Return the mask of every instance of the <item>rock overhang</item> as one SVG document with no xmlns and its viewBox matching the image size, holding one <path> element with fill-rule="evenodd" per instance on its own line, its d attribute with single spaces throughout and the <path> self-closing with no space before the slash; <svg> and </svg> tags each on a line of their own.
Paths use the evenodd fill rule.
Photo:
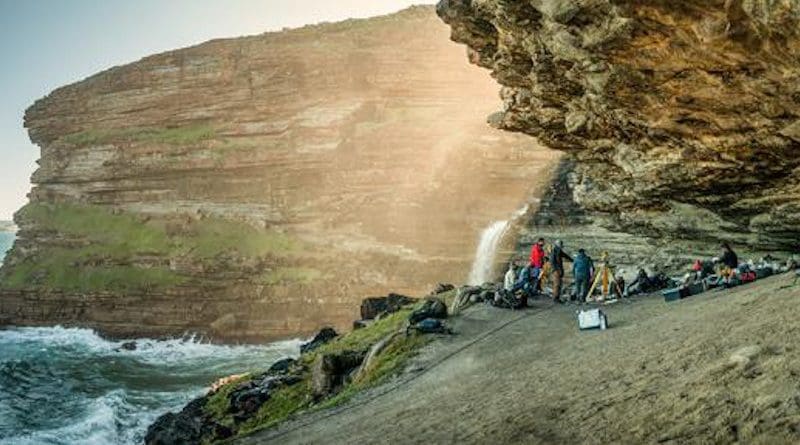
<svg viewBox="0 0 800 445">
<path fill-rule="evenodd" d="M 578 163 L 571 177 L 575 200 L 616 227 L 664 237 L 696 237 L 728 239 L 762 248 L 793 249 L 800 239 L 800 143 L 797 129 L 800 123 L 800 1 L 685 1 L 441 0 L 436 13 L 451 26 L 451 39 L 467 45 L 470 61 L 489 70 L 502 87 L 503 110 L 490 117 L 491 125 L 537 137 L 550 147 L 569 153 Z"/>
</svg>

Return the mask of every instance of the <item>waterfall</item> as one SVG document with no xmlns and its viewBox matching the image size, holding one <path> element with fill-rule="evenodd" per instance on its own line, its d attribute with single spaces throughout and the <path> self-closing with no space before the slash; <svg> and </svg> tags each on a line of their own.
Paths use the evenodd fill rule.
<svg viewBox="0 0 800 445">
<path fill-rule="evenodd" d="M 493 222 L 482 232 L 468 280 L 468 285 L 479 285 L 491 280 L 496 255 L 501 242 L 505 234 L 513 222 L 527 212 L 528 206 L 526 206 L 514 213 L 511 219 L 507 220 Z"/>
</svg>

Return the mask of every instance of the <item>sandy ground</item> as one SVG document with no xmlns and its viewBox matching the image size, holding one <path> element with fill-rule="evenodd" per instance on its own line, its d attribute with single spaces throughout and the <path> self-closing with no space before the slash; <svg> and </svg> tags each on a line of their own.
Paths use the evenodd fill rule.
<svg viewBox="0 0 800 445">
<path fill-rule="evenodd" d="M 787 275 L 725 292 L 713 292 L 669 305 L 656 296 L 605 307 L 613 329 L 606 331 L 578 332 L 574 318 L 575 306 L 552 307 L 549 303 L 537 302 L 535 308 L 519 313 L 486 307 L 474 307 L 454 322 L 458 335 L 436 341 L 424 351 L 406 375 L 337 409 L 303 416 L 280 427 L 239 441 L 243 444 L 294 443 L 574 443 L 600 444 L 623 443 L 733 443 L 766 444 L 800 443 L 800 356 L 796 347 L 800 336 L 800 286 L 785 288 L 793 280 Z"/>
</svg>

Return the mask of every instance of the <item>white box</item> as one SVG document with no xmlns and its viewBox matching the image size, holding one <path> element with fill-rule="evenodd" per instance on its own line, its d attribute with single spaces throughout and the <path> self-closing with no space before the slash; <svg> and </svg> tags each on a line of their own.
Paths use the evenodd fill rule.
<svg viewBox="0 0 800 445">
<path fill-rule="evenodd" d="M 578 313 L 579 328 L 582 330 L 591 329 L 599 329 L 603 330 L 607 329 L 608 324 L 606 315 L 599 309 L 590 309 L 592 310 L 580 311 Z"/>
</svg>

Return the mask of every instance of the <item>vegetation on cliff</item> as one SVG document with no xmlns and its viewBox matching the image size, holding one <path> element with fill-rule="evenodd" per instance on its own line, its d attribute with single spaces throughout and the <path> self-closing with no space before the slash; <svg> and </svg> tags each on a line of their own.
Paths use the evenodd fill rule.
<svg viewBox="0 0 800 445">
<path fill-rule="evenodd" d="M 224 255 L 256 260 L 271 257 L 289 257 L 301 247 L 286 234 L 266 229 L 259 229 L 243 223 L 215 218 L 184 219 L 149 217 L 114 211 L 101 206 L 69 204 L 29 204 L 18 213 L 18 220 L 24 228 L 35 227 L 44 237 L 51 236 L 55 239 L 47 244 L 35 246 L 35 251 L 10 268 L 0 285 L 7 289 L 38 288 L 48 290 L 124 292 L 129 291 L 152 291 L 182 284 L 192 275 L 191 270 L 184 270 L 175 262 L 201 264 Z M 268 284 L 289 281 L 306 281 L 320 275 L 318 271 L 308 268 L 277 267 L 250 278 Z"/>
<path fill-rule="evenodd" d="M 108 129 L 92 129 L 66 135 L 61 140 L 68 144 L 81 147 L 114 143 L 160 143 L 174 145 L 187 145 L 214 138 L 215 134 L 214 128 L 207 124 L 194 124 L 172 127 L 128 127 Z"/>
</svg>

